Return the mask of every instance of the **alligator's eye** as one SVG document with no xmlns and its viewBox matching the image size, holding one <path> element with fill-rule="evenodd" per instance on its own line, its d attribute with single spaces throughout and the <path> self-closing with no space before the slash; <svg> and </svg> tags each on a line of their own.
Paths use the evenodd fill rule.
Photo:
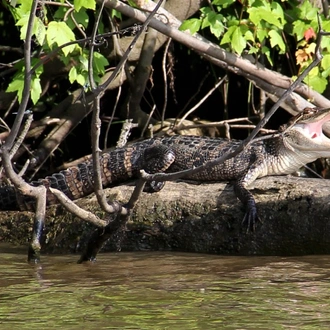
<svg viewBox="0 0 330 330">
<path fill-rule="evenodd" d="M 313 114 L 317 112 L 318 110 L 317 108 L 313 108 L 307 107 L 302 111 L 304 115 L 305 114 Z"/>
</svg>

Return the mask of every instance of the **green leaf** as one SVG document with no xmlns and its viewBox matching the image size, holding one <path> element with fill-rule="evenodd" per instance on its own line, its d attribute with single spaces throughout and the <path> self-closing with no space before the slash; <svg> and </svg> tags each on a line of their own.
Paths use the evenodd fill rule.
<svg viewBox="0 0 330 330">
<path fill-rule="evenodd" d="M 327 55 L 324 55 L 321 61 L 321 68 L 326 69 L 330 68 L 330 54 L 325 54 Z"/>
<path fill-rule="evenodd" d="M 96 1 L 94 0 L 74 0 L 74 5 L 75 11 L 79 12 L 81 8 L 83 8 L 95 10 L 96 5 Z"/>
<path fill-rule="evenodd" d="M 280 49 L 281 50 L 280 53 L 285 53 L 286 47 L 282 37 L 277 31 L 273 30 L 269 31 L 270 42 L 272 48 L 273 47 L 278 46 Z"/>
<path fill-rule="evenodd" d="M 201 26 L 201 20 L 196 18 L 192 18 L 184 21 L 179 28 L 179 30 L 183 31 L 185 30 L 189 30 L 192 35 L 199 31 Z"/>
<path fill-rule="evenodd" d="M 300 20 L 296 20 L 298 21 L 293 22 L 293 34 L 296 34 L 296 39 L 299 40 L 303 38 L 304 36 L 305 31 L 307 30 L 309 26 L 304 22 Z"/>
<path fill-rule="evenodd" d="M 41 44 L 41 47 L 44 43 L 46 35 L 46 28 L 44 24 L 41 20 L 40 18 L 37 18 L 34 23 L 35 25 L 35 35 L 37 40 L 40 46 Z"/>
<path fill-rule="evenodd" d="M 25 40 L 26 38 L 27 27 L 29 18 L 29 14 L 26 14 L 20 18 L 16 23 L 16 26 L 21 26 L 20 33 L 20 38 L 21 40 Z"/>
<path fill-rule="evenodd" d="M 232 40 L 231 45 L 234 51 L 238 53 L 240 55 L 245 48 L 246 46 L 246 41 L 243 36 L 241 31 L 240 27 L 236 27 L 236 28 L 232 35 Z"/>
<path fill-rule="evenodd" d="M 86 71 L 87 73 L 88 69 L 88 55 L 89 54 L 85 53 L 80 56 L 79 57 L 79 62 L 80 60 L 79 66 L 81 70 L 82 71 Z"/>
<path fill-rule="evenodd" d="M 270 51 L 270 50 L 267 46 L 263 46 L 261 49 L 261 51 L 265 56 L 266 54 L 266 57 L 268 61 L 271 65 L 272 66 L 273 66 L 273 62 L 271 58 Z"/>
<path fill-rule="evenodd" d="M 313 20 L 317 18 L 318 8 L 314 7 L 310 1 L 306 0 L 301 4 L 300 8 L 299 6 L 300 12 L 300 17 L 304 19 L 311 20 Z"/>
<path fill-rule="evenodd" d="M 24 86 L 24 75 L 22 72 L 18 72 L 20 73 L 14 75 L 13 80 L 9 85 L 6 91 L 7 92 L 17 92 L 18 99 L 19 103 L 21 102 L 22 98 L 22 94 Z"/>
<path fill-rule="evenodd" d="M 283 28 L 283 25 L 279 20 L 280 17 L 274 12 L 263 7 L 253 7 L 247 10 L 247 12 L 251 15 L 249 16 L 251 20 L 255 25 L 259 25 L 262 19 L 270 24 L 274 25 L 279 28 Z"/>
<path fill-rule="evenodd" d="M 222 22 L 223 16 L 219 14 L 216 15 L 211 18 L 210 23 L 211 21 L 210 29 L 213 35 L 214 34 L 218 39 L 224 31 L 224 26 Z"/>
<path fill-rule="evenodd" d="M 311 77 L 310 74 L 304 79 L 305 84 L 306 83 L 316 91 L 320 93 L 323 93 L 325 90 L 328 83 L 328 80 L 320 75 L 311 75 Z"/>
<path fill-rule="evenodd" d="M 212 16 L 218 15 L 210 8 L 208 7 L 204 7 L 200 9 L 201 13 L 202 13 L 201 18 L 202 18 L 201 27 L 203 29 L 211 25 L 211 23 L 210 19 L 212 19 Z"/>
<path fill-rule="evenodd" d="M 42 74 L 44 70 L 43 69 L 43 65 L 42 65 L 38 67 L 34 73 L 34 76 L 37 78 Z M 38 63 L 41 61 L 37 58 L 32 58 L 31 61 L 31 67 L 33 67 Z"/>
<path fill-rule="evenodd" d="M 121 12 L 118 11 L 114 9 L 112 9 L 111 12 L 111 18 L 115 18 L 115 17 L 119 19 L 120 21 L 122 20 L 122 16 Z"/>
<path fill-rule="evenodd" d="M 65 22 L 59 22 L 53 21 L 48 24 L 47 34 L 46 35 L 48 44 L 50 47 L 56 44 L 60 46 L 71 41 L 75 41 L 75 35 Z M 76 46 L 77 45 L 69 45 L 71 46 L 67 46 L 62 49 L 63 53 L 67 56 L 70 52 L 73 52 Z"/>
<path fill-rule="evenodd" d="M 271 4 L 272 9 L 272 13 L 276 15 L 276 16 L 282 24 L 283 26 L 286 22 L 282 6 L 278 3 L 274 1 Z"/>
<path fill-rule="evenodd" d="M 329 66 L 326 70 L 322 71 L 321 75 L 323 76 L 321 77 L 328 78 L 330 75 L 330 68 Z"/>
<path fill-rule="evenodd" d="M 204 17 L 202 21 L 201 28 L 203 29 L 210 26 L 210 30 L 218 39 L 223 32 L 224 30 L 223 22 L 222 24 L 223 16 L 220 14 L 218 14 L 210 9 L 211 8 L 205 7 L 207 8 L 202 8 L 201 10 L 204 15 Z M 202 9 L 207 9 L 205 10 Z"/>
<path fill-rule="evenodd" d="M 40 83 L 40 79 L 38 78 L 33 78 L 31 82 L 31 99 L 34 105 L 35 104 L 36 104 L 40 98 L 40 96 L 42 92 L 41 84 Z"/>
<path fill-rule="evenodd" d="M 86 71 L 84 73 L 80 72 L 80 70 L 75 67 L 72 67 L 69 72 L 69 80 L 71 84 L 75 82 L 76 82 L 82 86 L 86 86 L 85 85 L 88 80 L 88 75 Z"/>
<path fill-rule="evenodd" d="M 324 20 L 326 21 L 322 21 L 322 29 L 327 32 L 330 32 L 330 20 Z"/>
<path fill-rule="evenodd" d="M 236 30 L 237 26 L 231 26 L 231 28 L 230 26 L 225 34 L 224 34 L 222 39 L 221 40 L 220 45 L 227 44 L 227 43 L 231 43 L 232 37 L 233 32 Z"/>
<path fill-rule="evenodd" d="M 69 80 L 71 84 L 75 82 L 77 78 L 77 69 L 74 65 L 70 70 L 68 76 Z"/>
<path fill-rule="evenodd" d="M 258 54 L 259 50 L 259 48 L 252 46 L 250 46 L 248 53 L 249 54 Z"/>
<path fill-rule="evenodd" d="M 21 5 L 20 6 L 21 10 L 26 13 L 30 13 L 32 5 L 33 0 L 24 0 L 20 1 Z"/>
<path fill-rule="evenodd" d="M 254 44 L 255 40 L 254 35 L 250 30 L 247 30 L 245 34 L 244 35 L 244 36 L 247 42 L 248 41 L 252 41 Z"/>
<path fill-rule="evenodd" d="M 328 53 L 329 51 L 330 53 L 330 38 L 328 37 L 323 37 L 321 41 L 321 49 L 323 49 L 323 53 L 326 49 Z"/>
<path fill-rule="evenodd" d="M 85 74 L 80 73 L 78 74 L 77 75 L 76 80 L 78 84 L 82 85 L 80 86 L 85 86 L 88 81 L 87 73 Z"/>
<path fill-rule="evenodd" d="M 214 5 L 218 5 L 222 7 L 222 8 L 226 8 L 235 2 L 235 0 L 213 0 L 212 3 Z"/>
<path fill-rule="evenodd" d="M 109 63 L 107 59 L 101 54 L 97 52 L 94 52 L 94 60 L 93 65 L 94 73 L 97 74 L 102 74 L 102 76 L 105 72 L 105 67 L 110 64 Z"/>
</svg>

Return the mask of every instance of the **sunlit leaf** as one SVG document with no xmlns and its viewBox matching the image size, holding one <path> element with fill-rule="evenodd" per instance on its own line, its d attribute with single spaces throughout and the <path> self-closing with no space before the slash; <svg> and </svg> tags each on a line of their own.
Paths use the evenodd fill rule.
<svg viewBox="0 0 330 330">
<path fill-rule="evenodd" d="M 104 74 L 105 72 L 105 67 L 110 64 L 109 63 L 107 59 L 101 54 L 97 52 L 94 52 L 94 60 L 93 64 L 94 70 L 96 74 Z"/>
<path fill-rule="evenodd" d="M 31 82 L 31 99 L 34 105 L 35 104 L 36 104 L 40 98 L 40 96 L 42 92 L 41 84 L 40 83 L 40 79 L 38 78 L 33 78 Z"/>
<path fill-rule="evenodd" d="M 276 30 L 272 30 L 270 31 L 269 32 L 270 41 L 271 47 L 273 47 L 278 46 L 280 49 L 282 53 L 284 53 L 286 49 L 286 47 L 282 37 Z"/>
<path fill-rule="evenodd" d="M 223 8 L 227 8 L 227 7 L 235 2 L 235 0 L 213 0 L 212 3 L 213 5 L 217 5 L 222 7 Z"/>
<path fill-rule="evenodd" d="M 94 0 L 74 0 L 74 7 L 77 12 L 79 12 L 81 8 L 83 8 L 95 10 L 96 5 L 96 1 Z"/>
<path fill-rule="evenodd" d="M 268 61 L 273 67 L 273 61 L 270 54 L 270 50 L 267 46 L 263 46 L 261 49 L 262 53 L 265 55 L 266 55 Z"/>
<path fill-rule="evenodd" d="M 231 45 L 234 51 L 238 53 L 240 55 L 245 48 L 246 46 L 246 41 L 243 36 L 241 31 L 240 27 L 236 27 L 235 31 L 233 33 L 232 37 L 232 41 Z"/>
<path fill-rule="evenodd" d="M 233 32 L 237 29 L 237 26 L 231 26 L 231 28 L 230 26 L 225 34 L 224 34 L 222 39 L 221 40 L 220 45 L 227 44 L 227 43 L 231 43 L 232 37 Z"/>
<path fill-rule="evenodd" d="M 59 22 L 53 21 L 49 23 L 47 31 L 47 40 L 48 44 L 50 47 L 56 44 L 59 46 L 75 40 L 75 35 L 65 22 Z M 75 49 L 75 45 L 71 45 L 63 48 L 62 50 L 65 55 L 67 55 Z"/>
<path fill-rule="evenodd" d="M 199 31 L 201 26 L 201 20 L 196 18 L 191 18 L 193 19 L 189 19 L 183 22 L 179 28 L 179 30 L 183 31 L 188 30 L 189 30 L 192 35 Z"/>
<path fill-rule="evenodd" d="M 76 81 L 77 77 L 77 69 L 74 65 L 70 70 L 68 76 L 69 80 L 71 84 Z"/>
<path fill-rule="evenodd" d="M 7 92 L 17 92 L 18 99 L 19 103 L 21 102 L 22 98 L 22 94 L 24 86 L 24 75 L 21 71 L 20 73 L 16 74 L 13 79 L 11 83 L 9 85 L 6 91 Z"/>
<path fill-rule="evenodd" d="M 304 80 L 304 82 L 308 84 L 310 86 L 316 91 L 320 93 L 323 93 L 325 90 L 328 83 L 327 79 L 323 77 L 319 74 L 320 75 L 309 74 Z"/>
</svg>

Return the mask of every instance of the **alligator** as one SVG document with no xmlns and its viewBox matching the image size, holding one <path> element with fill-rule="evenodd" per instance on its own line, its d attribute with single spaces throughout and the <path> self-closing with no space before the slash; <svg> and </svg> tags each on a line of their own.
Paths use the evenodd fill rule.
<svg viewBox="0 0 330 330">
<path fill-rule="evenodd" d="M 255 179 L 266 176 L 289 174 L 297 170 L 302 166 L 321 157 L 330 157 L 330 140 L 323 132 L 322 125 L 330 121 L 330 109 L 307 108 L 280 128 L 279 133 L 267 136 L 261 139 L 256 139 L 241 152 L 235 156 L 209 169 L 190 175 L 185 176 L 186 179 L 202 182 L 211 181 L 233 181 L 235 194 L 246 207 L 246 213 L 243 221 L 254 222 L 258 219 L 256 203 L 252 194 L 247 188 Z M 157 137 L 138 142 L 101 154 L 100 159 L 103 183 L 104 187 L 110 187 L 127 181 L 137 177 L 142 169 L 151 174 L 161 172 L 171 173 L 189 169 L 202 165 L 236 149 L 241 142 L 219 138 L 174 135 L 170 137 Z M 93 164 L 90 160 L 31 183 L 33 185 L 43 185 L 47 187 L 57 188 L 73 200 L 89 195 L 93 192 Z M 12 186 L 2 186 L 0 190 L 0 210 L 31 210 L 31 198 L 23 196 Z M 47 204 L 57 204 L 57 198 L 47 189 Z M 157 191 L 162 188 L 163 183 L 150 184 L 150 191 Z"/>
</svg>

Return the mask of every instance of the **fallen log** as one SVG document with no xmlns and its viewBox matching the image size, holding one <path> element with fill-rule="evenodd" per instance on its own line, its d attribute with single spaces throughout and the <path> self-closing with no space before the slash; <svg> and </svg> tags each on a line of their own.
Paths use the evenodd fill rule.
<svg viewBox="0 0 330 330">
<path fill-rule="evenodd" d="M 256 180 L 250 188 L 257 202 L 258 213 L 263 223 L 257 223 L 255 232 L 247 232 L 247 225 L 241 223 L 244 216 L 244 208 L 235 196 L 230 183 L 197 184 L 168 182 L 162 191 L 152 194 L 143 193 L 141 198 L 127 226 L 127 230 L 120 244 L 121 251 L 152 250 L 168 250 L 238 255 L 285 255 L 326 254 L 330 253 L 330 189 L 329 180 L 309 179 L 286 176 L 288 177 L 269 177 Z M 95 227 L 78 219 L 64 210 L 59 204 L 48 208 L 42 253 L 49 252 L 57 253 L 80 252 L 84 247 Z M 27 244 L 32 232 L 33 212 L 0 212 L 0 241 L 13 243 L 17 245 Z M 106 190 L 109 198 L 124 202 L 128 200 L 133 186 L 120 186 Z M 78 205 L 93 212 L 99 216 L 104 217 L 93 195 L 77 201 Z M 118 241 L 111 239 L 104 246 L 105 251 L 115 251 L 118 247 Z"/>
</svg>

